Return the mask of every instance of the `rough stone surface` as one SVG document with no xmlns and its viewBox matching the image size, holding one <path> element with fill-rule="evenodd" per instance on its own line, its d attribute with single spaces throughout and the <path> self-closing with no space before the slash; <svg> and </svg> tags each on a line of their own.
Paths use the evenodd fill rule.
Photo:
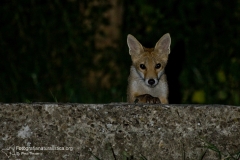
<svg viewBox="0 0 240 160">
<path fill-rule="evenodd" d="M 236 106 L 218 105 L 139 105 L 121 103 L 111 104 L 71 104 L 49 103 L 34 103 L 22 104 L 0 104 L 0 158 L 5 159 L 68 159 L 93 160 L 97 158 L 107 160 L 136 159 L 161 160 L 202 159 L 210 160 L 220 159 L 219 154 L 215 151 L 211 150 L 209 146 L 220 151 L 222 159 L 230 155 L 236 158 L 240 152 L 240 107 Z"/>
</svg>

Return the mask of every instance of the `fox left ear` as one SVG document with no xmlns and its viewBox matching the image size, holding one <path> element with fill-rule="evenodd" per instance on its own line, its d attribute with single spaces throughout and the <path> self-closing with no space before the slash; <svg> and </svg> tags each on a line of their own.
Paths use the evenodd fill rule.
<svg viewBox="0 0 240 160">
<path fill-rule="evenodd" d="M 143 51 L 143 48 L 141 44 L 135 37 L 130 34 L 128 34 L 127 38 L 127 42 L 129 49 L 129 54 L 132 55 L 137 55 Z"/>
<path fill-rule="evenodd" d="M 171 38 L 169 33 L 165 33 L 167 34 L 164 34 L 156 44 L 155 46 L 156 47 L 154 48 L 162 53 L 170 54 L 170 48 L 171 42 Z"/>
</svg>

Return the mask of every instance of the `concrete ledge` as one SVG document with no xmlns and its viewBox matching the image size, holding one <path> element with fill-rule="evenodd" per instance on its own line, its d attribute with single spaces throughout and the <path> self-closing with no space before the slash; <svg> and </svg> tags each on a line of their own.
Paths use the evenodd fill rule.
<svg viewBox="0 0 240 160">
<path fill-rule="evenodd" d="M 19 104 L 0 104 L 0 157 L 12 159 L 78 159 L 83 160 L 96 159 L 94 156 L 105 160 L 120 159 L 139 159 L 158 160 L 162 159 L 166 160 L 193 159 L 210 159 L 212 160 L 220 158 L 218 153 L 209 149 L 212 144 L 221 152 L 221 158 L 231 155 L 237 157 L 240 152 L 240 107 L 236 106 L 216 105 L 136 105 L 116 103 L 118 104 L 73 104 L 39 103 Z M 207 150 L 205 146 L 209 146 Z"/>
</svg>

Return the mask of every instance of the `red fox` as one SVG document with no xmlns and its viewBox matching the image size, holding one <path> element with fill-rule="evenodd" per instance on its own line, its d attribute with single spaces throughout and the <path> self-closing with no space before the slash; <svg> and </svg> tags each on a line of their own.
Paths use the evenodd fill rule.
<svg viewBox="0 0 240 160">
<path fill-rule="evenodd" d="M 147 48 L 143 47 L 139 41 L 133 36 L 129 34 L 127 37 L 127 42 L 129 49 L 129 53 L 131 56 L 132 61 L 132 65 L 130 69 L 130 74 L 128 80 L 128 85 L 127 98 L 129 103 L 157 103 L 168 104 L 168 87 L 166 74 L 164 72 L 168 59 L 168 55 L 170 54 L 170 46 L 171 42 L 170 33 L 165 33 L 156 44 L 154 48 Z"/>
</svg>

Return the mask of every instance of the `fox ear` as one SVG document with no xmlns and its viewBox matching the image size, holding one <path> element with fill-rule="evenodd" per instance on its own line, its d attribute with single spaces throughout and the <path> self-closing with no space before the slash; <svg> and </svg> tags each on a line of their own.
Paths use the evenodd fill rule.
<svg viewBox="0 0 240 160">
<path fill-rule="evenodd" d="M 171 38 L 169 33 L 167 33 L 163 35 L 157 43 L 156 42 L 155 49 L 157 50 L 161 53 L 171 54 L 170 53 L 170 48 L 171 42 Z"/>
<path fill-rule="evenodd" d="M 142 50 L 143 52 L 143 48 L 141 44 L 135 37 L 130 34 L 128 34 L 127 38 L 127 42 L 129 49 L 129 53 L 130 55 L 135 54 L 139 54 Z"/>
</svg>

